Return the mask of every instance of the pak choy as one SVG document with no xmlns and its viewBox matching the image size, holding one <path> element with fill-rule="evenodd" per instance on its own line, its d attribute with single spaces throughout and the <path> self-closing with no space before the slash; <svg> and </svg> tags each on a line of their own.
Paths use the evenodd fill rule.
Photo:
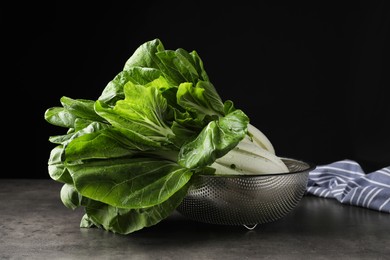
<svg viewBox="0 0 390 260">
<path fill-rule="evenodd" d="M 287 167 L 277 155 L 270 141 L 261 131 L 251 124 L 247 115 L 241 110 L 236 108 L 231 100 L 222 101 L 216 89 L 209 79 L 201 59 L 196 51 L 188 52 L 184 49 L 166 50 L 158 38 L 140 45 L 126 62 L 123 68 L 106 86 L 97 100 L 75 99 L 65 96 L 60 99 L 61 106 L 48 108 L 43 116 L 48 123 L 66 129 L 62 135 L 50 136 L 49 141 L 55 145 L 50 154 L 48 162 L 48 172 L 52 179 L 63 184 L 61 191 L 61 199 L 64 205 L 71 209 L 83 207 L 85 211 L 80 227 L 96 227 L 116 233 L 127 234 L 156 224 L 167 217 L 178 207 L 185 196 L 193 178 L 199 174 L 239 175 L 248 174 L 263 174 L 288 172 Z"/>
</svg>

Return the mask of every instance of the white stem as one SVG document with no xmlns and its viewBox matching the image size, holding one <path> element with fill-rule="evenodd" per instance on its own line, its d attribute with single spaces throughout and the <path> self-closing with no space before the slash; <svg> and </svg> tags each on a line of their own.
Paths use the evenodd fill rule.
<svg viewBox="0 0 390 260">
<path fill-rule="evenodd" d="M 269 139 L 257 128 L 254 126 L 250 124 L 248 124 L 248 131 L 250 138 L 251 139 L 246 139 L 246 140 L 254 142 L 262 148 L 274 154 L 275 154 L 275 151 L 273 146 Z"/>
<path fill-rule="evenodd" d="M 253 175 L 262 174 L 281 173 L 287 172 L 289 171 L 287 167 L 279 157 L 272 153 L 260 147 L 256 144 L 251 142 L 241 141 L 235 148 L 230 151 L 223 157 L 217 159 L 211 166 L 216 169 L 216 174 L 243 175 Z"/>
</svg>

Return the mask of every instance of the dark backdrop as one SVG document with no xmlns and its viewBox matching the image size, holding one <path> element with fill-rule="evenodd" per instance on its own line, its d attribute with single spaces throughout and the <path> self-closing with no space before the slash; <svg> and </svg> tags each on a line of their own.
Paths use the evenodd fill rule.
<svg viewBox="0 0 390 260">
<path fill-rule="evenodd" d="M 73 98 L 97 99 L 104 87 L 122 68 L 125 62 L 139 45 L 155 38 L 160 38 L 166 49 L 184 48 L 189 51 L 196 50 L 202 59 L 210 78 L 223 100 L 230 99 L 248 114 L 252 123 L 265 133 L 271 141 L 279 155 L 310 161 L 318 165 L 344 159 L 357 160 L 367 172 L 390 165 L 389 86 L 389 8 L 387 1 L 325 1 L 289 2 L 269 1 L 247 4 L 243 0 L 224 5 L 195 1 L 137 1 L 104 1 L 100 3 L 79 1 L 73 6 L 64 1 L 37 6 L 32 4 L 15 6 L 11 15 L 3 8 L 2 13 L 8 45 L 5 51 L 12 60 L 8 66 L 13 71 L 4 77 L 9 80 L 4 100 L 8 111 L 13 111 L 3 126 L 8 156 L 6 163 L 13 166 L 0 176 L 8 178 L 48 178 L 47 163 L 50 151 L 55 146 L 47 141 L 50 135 L 64 134 L 64 129 L 49 125 L 43 118 L 45 110 L 50 107 L 60 105 L 59 100 L 63 95 Z"/>
</svg>

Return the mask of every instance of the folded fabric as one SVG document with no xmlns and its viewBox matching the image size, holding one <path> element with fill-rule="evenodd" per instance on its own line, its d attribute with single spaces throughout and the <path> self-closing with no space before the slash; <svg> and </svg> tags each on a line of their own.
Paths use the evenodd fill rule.
<svg viewBox="0 0 390 260">
<path fill-rule="evenodd" d="M 309 179 L 306 191 L 306 194 L 310 194 L 316 196 L 326 198 L 333 198 L 344 204 L 346 204 L 363 207 L 383 212 L 390 213 L 390 167 L 385 167 L 376 171 L 366 174 L 358 163 L 352 160 L 347 159 L 345 160 L 338 161 L 325 165 L 317 166 L 314 170 L 309 173 Z"/>
</svg>

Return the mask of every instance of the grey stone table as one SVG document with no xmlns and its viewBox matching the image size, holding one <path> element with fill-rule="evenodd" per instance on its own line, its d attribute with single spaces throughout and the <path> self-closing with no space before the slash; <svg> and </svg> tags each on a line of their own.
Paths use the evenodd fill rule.
<svg viewBox="0 0 390 260">
<path fill-rule="evenodd" d="M 83 212 L 81 208 L 73 211 L 64 207 L 59 197 L 60 184 L 51 180 L 18 180 L 0 179 L 0 259 L 178 259 L 182 260 L 189 259 L 311 259 L 390 259 L 390 215 L 355 206 L 343 205 L 332 199 L 304 196 L 296 208 L 285 217 L 274 222 L 257 226 L 254 230 L 249 230 L 242 226 L 223 226 L 200 223 L 189 220 L 175 212 L 169 217 L 156 225 L 126 236 L 111 233 L 95 228 L 87 229 L 78 227 Z"/>
</svg>

